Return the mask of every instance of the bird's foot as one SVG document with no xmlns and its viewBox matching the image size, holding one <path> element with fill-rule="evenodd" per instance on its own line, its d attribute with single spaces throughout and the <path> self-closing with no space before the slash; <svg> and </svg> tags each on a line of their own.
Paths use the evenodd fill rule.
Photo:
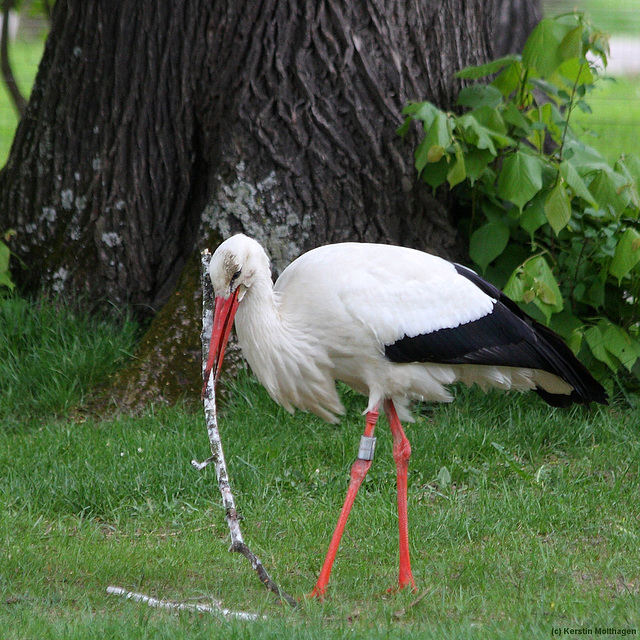
<svg viewBox="0 0 640 640">
<path fill-rule="evenodd" d="M 413 577 L 406 578 L 408 579 L 399 580 L 398 584 L 387 589 L 387 594 L 394 594 L 399 592 L 409 587 L 412 593 L 417 593 L 418 591 Z"/>
<path fill-rule="evenodd" d="M 312 591 L 304 596 L 304 598 L 310 598 L 308 599 L 314 598 L 322 602 L 325 598 L 326 591 L 326 587 L 321 587 L 323 586 L 316 585 Z"/>
</svg>

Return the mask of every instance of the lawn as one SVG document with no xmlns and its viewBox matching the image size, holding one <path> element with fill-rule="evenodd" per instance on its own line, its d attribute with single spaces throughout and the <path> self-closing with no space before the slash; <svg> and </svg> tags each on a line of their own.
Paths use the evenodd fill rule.
<svg viewBox="0 0 640 640">
<path fill-rule="evenodd" d="M 593 113 L 584 113 L 577 109 L 572 115 L 572 121 L 577 131 L 586 143 L 596 148 L 609 162 L 614 163 L 621 154 L 635 154 L 640 156 L 640 139 L 638 135 L 640 128 L 640 78 L 617 77 L 617 78 L 601 80 L 587 99 Z"/>
<path fill-rule="evenodd" d="M 58 361 L 65 344 L 39 343 L 35 329 L 24 341 L 19 362 L 0 357 L 2 392 L 29 396 L 13 413 L 5 407 L 0 438 L 0 534 L 4 551 L 0 558 L 0 622 L 4 638 L 438 638 L 548 638 L 554 628 L 607 628 L 640 630 L 640 504 L 640 416 L 637 409 L 620 403 L 607 408 L 553 410 L 534 397 L 459 390 L 454 405 L 418 408 L 417 422 L 406 430 L 413 446 L 409 484 L 411 549 L 418 594 L 385 592 L 396 581 L 397 555 L 394 470 L 389 433 L 381 423 L 376 459 L 351 515 L 325 603 L 302 599 L 296 611 L 280 604 L 263 588 L 243 557 L 228 553 L 228 533 L 212 468 L 197 473 L 188 461 L 207 456 L 208 442 L 201 412 L 194 406 L 153 407 L 139 417 L 101 417 L 70 410 L 59 389 L 74 378 L 79 399 L 89 397 L 99 380 L 86 381 L 87 360 L 95 357 L 104 377 L 127 356 L 132 332 L 127 322 L 96 328 L 74 315 L 78 331 L 74 362 L 84 363 L 79 371 L 54 366 L 48 379 L 36 379 L 29 390 L 24 373 Z M 245 537 L 278 582 L 296 598 L 311 591 L 341 504 L 362 428 L 364 399 L 344 389 L 348 415 L 339 427 L 302 413 L 292 417 L 273 403 L 252 377 L 244 373 L 229 393 L 220 416 L 220 426 Z M 257 622 L 228 621 L 212 615 L 159 611 L 106 594 L 109 585 L 168 599 L 219 598 L 225 607 L 266 615 Z M 15 341 L 19 323 L 0 324 L 0 352 Z M 62 334 L 41 304 L 28 321 L 36 329 L 39 314 L 52 331 Z M 68 311 L 59 306 L 57 315 L 66 328 Z"/>
<path fill-rule="evenodd" d="M 27 98 L 30 94 L 44 47 L 44 39 L 40 40 L 18 40 L 10 46 L 10 58 L 14 75 L 19 88 Z M 10 150 L 16 128 L 19 120 L 4 83 L 0 83 L 0 167 L 4 166 Z"/>
<path fill-rule="evenodd" d="M 576 10 L 583 12 L 596 24 L 607 33 L 618 35 L 640 37 L 640 0 L 542 0 L 545 14 L 551 16 Z"/>
</svg>

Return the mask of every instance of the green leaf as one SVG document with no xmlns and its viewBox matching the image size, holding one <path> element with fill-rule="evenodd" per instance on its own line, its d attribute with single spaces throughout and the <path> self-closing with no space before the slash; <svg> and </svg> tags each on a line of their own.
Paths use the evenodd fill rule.
<svg viewBox="0 0 640 640">
<path fill-rule="evenodd" d="M 521 61 L 518 60 L 503 69 L 501 73 L 492 81 L 491 85 L 499 90 L 503 96 L 507 97 L 508 96 L 519 87 L 523 73 L 523 69 Z"/>
<path fill-rule="evenodd" d="M 615 168 L 616 172 L 625 177 L 627 183 L 625 188 L 630 198 L 631 202 L 636 209 L 640 209 L 640 175 L 635 172 L 640 170 L 640 163 L 635 156 L 629 156 L 628 158 L 623 156 L 616 163 Z M 639 166 L 633 166 L 636 162 Z"/>
<path fill-rule="evenodd" d="M 512 300 L 516 302 L 523 302 L 525 293 L 525 283 L 522 277 L 522 269 L 516 269 L 511 275 L 503 289 L 504 294 Z"/>
<path fill-rule="evenodd" d="M 9 270 L 9 262 L 11 253 L 7 245 L 0 241 L 0 273 L 7 273 Z"/>
<path fill-rule="evenodd" d="M 560 65 L 553 77 L 554 81 L 560 86 L 565 86 L 569 93 L 575 84 L 579 89 L 581 85 L 590 85 L 594 83 L 596 79 L 587 62 L 583 60 L 579 60 L 575 58 L 567 60 Z M 563 83 L 562 79 L 567 82 Z"/>
<path fill-rule="evenodd" d="M 546 224 L 547 220 L 545 213 L 545 203 L 547 195 L 547 191 L 542 191 L 535 196 L 528 204 L 523 211 L 519 220 L 519 225 L 533 237 L 533 235 L 537 229 Z"/>
<path fill-rule="evenodd" d="M 564 160 L 560 165 L 560 174 L 567 184 L 573 191 L 575 195 L 581 198 L 593 206 L 597 208 L 598 204 L 587 187 L 584 181 L 571 161 Z"/>
<path fill-rule="evenodd" d="M 536 256 L 526 261 L 523 266 L 523 270 L 531 290 L 534 292 L 533 303 L 543 312 L 548 324 L 552 315 L 561 312 L 563 308 L 563 302 L 561 292 L 551 269 L 543 256 Z"/>
<path fill-rule="evenodd" d="M 604 328 L 603 337 L 603 344 L 605 348 L 619 360 L 628 371 L 632 370 L 636 362 L 640 356 L 640 343 L 622 328 L 617 326 L 610 322 L 606 321 L 600 323 L 601 333 Z"/>
<path fill-rule="evenodd" d="M 8 288 L 8 289 L 12 291 L 15 287 L 15 285 L 8 274 L 6 273 L 0 273 L 0 286 L 4 286 Z"/>
<path fill-rule="evenodd" d="M 463 131 L 466 142 L 480 149 L 486 149 L 495 157 L 497 153 L 490 131 L 480 124 L 473 113 L 469 113 L 459 117 L 456 123 L 457 127 Z"/>
<path fill-rule="evenodd" d="M 434 189 L 443 184 L 446 180 L 449 169 L 449 165 L 446 157 L 443 157 L 439 162 L 426 165 L 421 174 L 422 179 L 430 186 Z"/>
<path fill-rule="evenodd" d="M 605 300 L 605 287 L 604 283 L 597 280 L 590 286 L 587 293 L 588 297 L 588 301 L 593 307 L 598 308 L 603 307 Z"/>
<path fill-rule="evenodd" d="M 570 157 L 573 164 L 581 175 L 584 176 L 600 170 L 610 172 L 611 168 L 607 162 L 601 154 L 593 148 L 577 140 L 568 140 L 565 144 L 565 157 Z"/>
<path fill-rule="evenodd" d="M 512 65 L 520 60 L 520 57 L 515 55 L 509 55 L 479 66 L 468 67 L 459 71 L 455 74 L 455 78 L 475 80 L 491 75 L 503 69 Z"/>
<path fill-rule="evenodd" d="M 449 487 L 451 483 L 452 477 L 451 479 L 451 474 L 447 467 L 443 466 L 439 471 L 436 478 L 438 485 L 439 489 L 445 489 Z"/>
<path fill-rule="evenodd" d="M 584 324 L 580 319 L 567 310 L 565 310 L 553 316 L 549 327 L 560 334 L 575 354 L 579 352 L 582 343 Z"/>
<path fill-rule="evenodd" d="M 584 29 L 583 25 L 579 23 L 578 25 L 566 33 L 559 45 L 559 51 L 560 55 L 564 60 L 568 60 L 572 58 L 581 58 L 583 54 L 582 37 Z"/>
<path fill-rule="evenodd" d="M 633 154 L 625 155 L 625 156 L 619 161 L 623 163 L 627 171 L 632 177 L 635 183 L 637 191 L 640 191 L 640 158 Z"/>
<path fill-rule="evenodd" d="M 437 145 L 447 148 L 451 142 L 451 135 L 448 123 L 448 116 L 442 112 L 437 114 L 427 132 L 425 138 L 431 142 L 431 146 Z"/>
<path fill-rule="evenodd" d="M 484 225 L 475 231 L 470 238 L 470 244 L 469 253 L 474 262 L 484 271 L 489 264 L 503 252 L 507 245 L 509 240 L 509 229 L 504 223 L 498 222 L 493 222 Z"/>
<path fill-rule="evenodd" d="M 444 157 L 445 153 L 445 147 L 438 145 L 433 145 L 429 150 L 427 154 L 427 163 L 437 163 L 440 159 Z"/>
<path fill-rule="evenodd" d="M 622 213 L 630 203 L 631 198 L 629 192 L 626 188 L 628 183 L 624 176 L 614 171 L 607 165 L 605 169 L 599 169 L 592 172 L 595 174 L 589 185 L 589 190 L 601 207 L 609 207 L 616 215 Z"/>
<path fill-rule="evenodd" d="M 414 163 L 415 167 L 419 174 L 420 174 L 429 161 L 429 155 L 431 151 L 431 146 L 429 142 L 426 138 L 423 138 L 416 149 L 414 153 L 414 157 L 415 161 Z"/>
<path fill-rule="evenodd" d="M 488 106 L 494 108 L 502 103 L 503 97 L 499 90 L 489 85 L 477 84 L 463 88 L 458 95 L 457 104 L 461 106 L 476 108 L 483 106 Z"/>
<path fill-rule="evenodd" d="M 577 104 L 578 108 L 584 113 L 590 114 L 592 113 L 592 109 L 590 105 L 583 100 L 579 100 Z"/>
<path fill-rule="evenodd" d="M 523 206 L 533 198 L 542 189 L 542 161 L 537 157 L 520 151 L 516 151 L 505 159 L 498 180 L 498 195 L 504 199 L 510 201 L 522 211 Z"/>
<path fill-rule="evenodd" d="M 564 40 L 572 30 L 572 26 L 556 19 L 544 19 L 534 28 L 523 48 L 522 61 L 525 68 L 534 69 L 543 77 L 548 77 L 566 60 L 571 57 L 571 48 L 563 45 Z"/>
<path fill-rule="evenodd" d="M 470 113 L 490 134 L 502 147 L 514 143 L 507 135 L 507 127 L 499 111 L 495 108 L 487 106 L 483 106 L 476 109 Z"/>
<path fill-rule="evenodd" d="M 599 326 L 592 326 L 587 329 L 584 334 L 587 343 L 594 357 L 598 360 L 604 363 L 611 369 L 614 371 L 618 370 L 616 366 L 604 344 L 604 337 Z"/>
<path fill-rule="evenodd" d="M 531 125 L 527 118 L 523 117 L 521 110 L 518 109 L 513 102 L 509 102 L 502 111 L 502 116 L 505 122 L 517 128 L 522 130 L 524 135 L 527 135 Z"/>
<path fill-rule="evenodd" d="M 488 166 L 494 159 L 494 155 L 489 150 L 485 149 L 471 148 L 465 155 L 465 165 L 467 177 L 472 185 L 481 177 Z"/>
<path fill-rule="evenodd" d="M 467 177 L 465 165 L 465 156 L 459 143 L 454 143 L 455 153 L 455 159 L 447 174 L 447 180 L 451 188 L 452 188 L 461 182 Z"/>
<path fill-rule="evenodd" d="M 486 106 L 483 106 L 473 111 L 458 117 L 455 121 L 456 127 L 461 132 L 465 142 L 469 145 L 473 145 L 480 149 L 488 149 L 495 157 L 497 154 L 496 145 L 502 147 L 513 144 L 513 140 L 507 136 L 507 128 L 497 109 Z"/>
<path fill-rule="evenodd" d="M 616 245 L 614 256 L 609 266 L 609 273 L 618 279 L 619 283 L 640 261 L 640 233 L 635 229 L 628 227 Z"/>
<path fill-rule="evenodd" d="M 529 118 L 531 119 L 533 132 L 530 138 L 532 144 L 542 153 L 545 140 L 545 135 L 547 131 L 555 143 L 559 145 L 562 141 L 564 129 L 564 121 L 561 114 L 555 106 L 550 103 L 547 103 L 538 108 L 531 109 L 528 113 Z"/>
<path fill-rule="evenodd" d="M 589 42 L 587 51 L 594 54 L 593 58 L 599 58 L 605 68 L 608 66 L 608 57 L 610 53 L 609 48 L 609 35 L 602 31 L 591 29 L 588 38 Z"/>
<path fill-rule="evenodd" d="M 444 113 L 431 102 L 425 101 L 426 102 L 411 103 L 402 110 L 403 115 L 410 116 L 414 119 L 424 123 L 424 130 L 426 131 L 431 125 L 436 116 Z"/>
<path fill-rule="evenodd" d="M 553 99 L 556 103 L 559 102 L 559 97 L 558 95 L 560 90 L 558 86 L 541 78 L 534 77 L 530 80 L 535 89 Z"/>
<path fill-rule="evenodd" d="M 403 138 L 404 138 L 409 131 L 412 121 L 412 117 L 406 117 L 403 123 L 396 130 L 396 134 Z"/>
<path fill-rule="evenodd" d="M 545 203 L 545 214 L 549 223 L 557 235 L 567 225 L 571 218 L 571 200 L 567 192 L 565 184 L 563 180 L 559 180 L 555 187 L 551 191 Z"/>
<path fill-rule="evenodd" d="M 4 242 L 0 241 L 0 287 L 4 286 L 12 290 L 16 287 L 11 278 L 11 274 L 9 268 L 9 264 L 11 253 L 8 247 Z"/>
<path fill-rule="evenodd" d="M 448 125 L 448 116 L 440 111 L 435 117 L 425 136 L 417 147 L 415 154 L 415 166 L 419 174 L 423 170 L 427 163 L 431 162 L 430 158 L 434 158 L 437 151 L 432 149 L 435 147 L 446 149 L 451 143 L 451 136 Z"/>
</svg>

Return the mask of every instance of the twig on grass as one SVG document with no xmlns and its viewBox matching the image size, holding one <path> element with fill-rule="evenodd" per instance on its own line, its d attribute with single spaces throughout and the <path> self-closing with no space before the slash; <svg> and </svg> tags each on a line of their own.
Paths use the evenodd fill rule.
<svg viewBox="0 0 640 640">
<path fill-rule="evenodd" d="M 211 463 L 215 464 L 216 474 L 221 495 L 231 536 L 231 545 L 229 550 L 240 553 L 248 559 L 252 567 L 257 573 L 260 580 L 267 589 L 277 595 L 293 607 L 297 606 L 297 602 L 277 585 L 271 578 L 260 560 L 249 548 L 244 541 L 239 523 L 239 517 L 236 509 L 234 497 L 230 487 L 228 474 L 217 422 L 216 398 L 214 384 L 215 375 L 210 375 L 203 396 L 204 411 L 212 456 L 203 462 L 192 460 L 191 464 L 197 469 L 202 470 Z M 208 358 L 208 348 L 213 326 L 213 318 L 214 296 L 208 273 L 211 254 L 205 249 L 202 253 L 201 257 L 203 296 L 203 316 L 201 337 L 203 354 L 203 370 Z"/>
<path fill-rule="evenodd" d="M 218 614 L 228 618 L 234 618 L 244 620 L 258 620 L 261 616 L 257 614 L 239 611 L 233 611 L 222 607 L 221 602 L 210 598 L 211 605 L 204 604 L 200 603 L 196 604 L 192 604 L 159 599 L 139 593 L 127 591 L 120 587 L 110 586 L 106 589 L 108 594 L 119 595 L 131 600 L 144 603 L 151 607 L 155 608 L 180 611 L 190 611 L 200 613 L 205 613 Z"/>
</svg>

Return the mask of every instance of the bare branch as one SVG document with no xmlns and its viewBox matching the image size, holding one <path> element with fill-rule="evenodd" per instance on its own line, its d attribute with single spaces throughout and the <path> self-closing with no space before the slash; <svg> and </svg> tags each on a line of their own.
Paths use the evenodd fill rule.
<svg viewBox="0 0 640 640">
<path fill-rule="evenodd" d="M 231 545 L 230 550 L 240 553 L 248 559 L 264 586 L 284 600 L 293 607 L 297 606 L 297 602 L 277 585 L 271 578 L 260 560 L 249 548 L 244 542 L 240 528 L 238 515 L 233 494 L 231 490 L 222 445 L 218 428 L 214 380 L 215 376 L 210 375 L 203 397 L 204 411 L 212 456 L 202 463 L 192 460 L 192 465 L 198 469 L 203 469 L 212 462 L 215 464 L 216 473 L 226 515 L 226 519 L 231 533 Z M 213 326 L 213 315 L 214 297 L 212 287 L 208 275 L 208 271 L 211 255 L 209 251 L 205 249 L 202 253 L 201 259 L 203 295 L 203 316 L 201 337 L 203 354 L 203 370 L 208 357 L 209 340 Z"/>
<path fill-rule="evenodd" d="M 52 9 L 51 2 L 48 0 L 43 0 L 43 5 L 45 14 L 49 23 L 50 24 L 51 24 L 52 18 Z"/>
<path fill-rule="evenodd" d="M 215 462 L 215 458 L 212 456 L 202 462 L 198 462 L 196 459 L 191 460 L 191 464 L 198 470 L 201 470 L 205 468 L 210 464 L 213 462 Z"/>
<path fill-rule="evenodd" d="M 113 595 L 119 595 L 131 600 L 144 603 L 151 607 L 155 608 L 180 611 L 193 611 L 191 612 L 218 614 L 228 618 L 234 618 L 244 620 L 256 620 L 262 617 L 257 614 L 239 611 L 233 611 L 222 607 L 220 601 L 209 598 L 211 605 L 201 604 L 193 604 L 164 600 L 160 600 L 150 596 L 134 592 L 130 592 L 120 587 L 110 586 L 107 589 L 107 593 Z"/>
<path fill-rule="evenodd" d="M 9 58 L 8 44 L 9 40 L 9 29 L 10 11 L 14 5 L 14 0 L 3 0 L 2 4 L 3 16 L 2 28 L 0 36 L 0 66 L 3 80 L 6 86 L 19 117 L 22 118 L 26 109 L 27 103 L 19 88 L 12 70 Z"/>
</svg>

